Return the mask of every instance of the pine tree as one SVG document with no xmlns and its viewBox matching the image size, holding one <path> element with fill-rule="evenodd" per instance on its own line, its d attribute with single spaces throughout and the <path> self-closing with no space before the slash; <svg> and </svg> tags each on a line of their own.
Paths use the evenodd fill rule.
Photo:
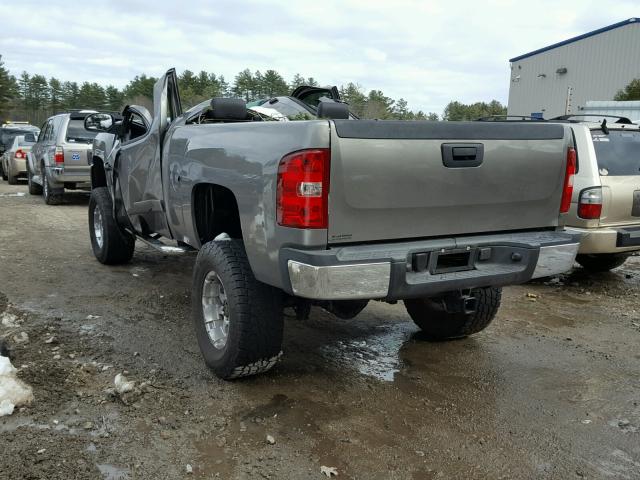
<svg viewBox="0 0 640 480">
<path fill-rule="evenodd" d="M 63 85 L 61 81 L 53 77 L 50 78 L 48 83 L 49 87 L 49 109 L 50 113 L 54 114 L 63 110 L 64 108 L 64 94 Z"/>
<path fill-rule="evenodd" d="M 624 89 L 617 92 L 613 100 L 620 101 L 625 101 L 640 100 L 640 78 L 631 81 Z"/>
<path fill-rule="evenodd" d="M 233 89 L 233 93 L 239 97 L 244 98 L 248 103 L 252 98 L 254 83 L 253 75 L 249 69 L 245 69 L 237 74 L 235 78 Z"/>
<path fill-rule="evenodd" d="M 18 93 L 18 86 L 15 77 L 11 76 L 2 61 L 2 57 L 0 54 L 0 121 L 8 120 L 9 111 L 11 108 L 14 100 Z"/>
</svg>

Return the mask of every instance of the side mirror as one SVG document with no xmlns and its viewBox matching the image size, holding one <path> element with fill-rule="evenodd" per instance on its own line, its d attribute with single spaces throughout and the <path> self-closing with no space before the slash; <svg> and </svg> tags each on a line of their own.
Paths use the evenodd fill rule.
<svg viewBox="0 0 640 480">
<path fill-rule="evenodd" d="M 24 141 L 27 142 L 31 143 L 35 143 L 36 141 L 35 135 L 32 133 L 26 133 L 24 136 Z"/>
<path fill-rule="evenodd" d="M 84 128 L 89 131 L 98 132 L 106 132 L 112 127 L 114 123 L 114 119 L 112 115 L 104 113 L 95 113 L 87 116 L 84 121 Z"/>
</svg>

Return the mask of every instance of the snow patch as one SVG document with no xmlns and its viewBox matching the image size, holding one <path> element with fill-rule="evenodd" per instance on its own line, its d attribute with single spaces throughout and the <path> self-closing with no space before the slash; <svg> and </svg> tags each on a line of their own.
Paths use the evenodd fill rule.
<svg viewBox="0 0 640 480">
<path fill-rule="evenodd" d="M 14 412 L 15 407 L 31 403 L 34 399 L 31 387 L 27 385 L 16 376 L 17 370 L 11 363 L 9 358 L 0 355 L 0 416 L 10 415 Z"/>
<path fill-rule="evenodd" d="M 135 383 L 134 381 L 130 381 L 123 375 L 119 373 L 115 377 L 114 381 L 115 389 L 117 393 L 122 394 L 132 391 L 134 389 Z"/>
<path fill-rule="evenodd" d="M 0 197 L 23 197 L 27 194 L 24 192 L 16 192 L 14 193 L 6 193 L 0 194 Z"/>
<path fill-rule="evenodd" d="M 15 315 L 8 312 L 3 312 L 0 316 L 0 322 L 4 327 L 13 328 L 18 326 L 17 319 Z"/>
</svg>

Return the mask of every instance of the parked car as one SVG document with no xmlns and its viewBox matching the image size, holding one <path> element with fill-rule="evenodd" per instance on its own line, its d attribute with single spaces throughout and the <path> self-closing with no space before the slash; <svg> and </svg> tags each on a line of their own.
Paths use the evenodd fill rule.
<svg viewBox="0 0 640 480">
<path fill-rule="evenodd" d="M 29 132 L 19 136 L 14 137 L 13 142 L 0 158 L 2 165 L 2 178 L 12 185 L 17 184 L 17 180 L 22 177 L 26 178 L 26 158 L 28 153 L 35 142 L 36 138 L 33 133 Z"/>
<path fill-rule="evenodd" d="M 261 104 L 280 111 L 281 115 L 299 117 L 288 108 L 305 112 L 314 120 L 282 122 L 254 112 L 240 99 L 214 98 L 183 113 L 174 69 L 167 72 L 154 86 L 154 115 L 141 106 L 126 106 L 120 126 L 104 113 L 88 116 L 84 123 L 87 129 L 106 130 L 94 139 L 91 172 L 92 191 L 89 206 L 89 233 L 94 254 L 102 264 L 126 263 L 133 257 L 136 237 L 165 252 L 199 250 L 193 275 L 192 310 L 196 336 L 206 364 L 220 377 L 230 379 L 270 370 L 282 354 L 283 306 L 293 307 L 300 318 L 315 304 L 342 318 L 353 318 L 373 299 L 390 302 L 402 300 L 411 318 L 429 337 L 440 339 L 458 338 L 481 331 L 492 321 L 500 305 L 501 287 L 568 270 L 573 265 L 580 235 L 565 232 L 561 225 L 570 204 L 576 155 L 569 125 L 532 122 L 518 124 L 462 122 L 427 122 L 358 120 L 349 115 L 348 106 L 328 93 L 309 102 L 298 96 L 280 97 Z"/>
<path fill-rule="evenodd" d="M 39 133 L 39 129 L 25 122 L 23 123 L 14 123 L 5 123 L 0 129 L 0 157 L 1 159 L 5 152 L 13 143 L 15 137 L 24 135 L 28 133 L 33 133 L 36 137 Z M 2 165 L 4 163 L 0 160 L 0 173 L 4 178 L 5 176 Z"/>
<path fill-rule="evenodd" d="M 604 272 L 620 266 L 633 252 L 640 251 L 640 127 L 624 117 L 590 114 L 562 116 L 551 121 L 568 121 L 575 140 L 577 155 L 577 172 L 574 178 L 574 190 L 571 207 L 566 222 L 568 228 L 583 235 L 577 260 L 585 269 L 594 272 Z"/>
<path fill-rule="evenodd" d="M 90 113 L 97 113 L 93 110 L 83 110 L 58 114 L 51 117 L 43 124 L 39 137 L 27 156 L 27 176 L 30 194 L 37 195 L 42 194 L 47 204 L 51 205 L 60 203 L 65 189 L 90 189 L 90 172 L 89 161 L 91 154 L 92 142 L 97 132 L 88 131 L 84 127 L 84 120 Z"/>
</svg>

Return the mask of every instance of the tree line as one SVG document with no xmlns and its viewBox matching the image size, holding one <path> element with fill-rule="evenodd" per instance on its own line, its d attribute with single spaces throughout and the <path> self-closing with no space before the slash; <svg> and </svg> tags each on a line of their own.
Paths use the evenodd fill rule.
<svg viewBox="0 0 640 480">
<path fill-rule="evenodd" d="M 120 111 L 126 104 L 137 104 L 152 109 L 153 87 L 158 78 L 144 74 L 136 76 L 122 89 L 110 85 L 104 86 L 95 82 L 62 81 L 53 77 L 48 79 L 42 75 L 23 72 L 16 78 L 4 66 L 0 54 L 0 121 L 13 120 L 25 120 L 37 125 L 53 114 L 67 110 L 81 108 L 112 111 Z M 246 69 L 237 74 L 232 81 L 227 81 L 224 76 L 204 71 L 196 73 L 186 69 L 177 77 L 183 106 L 187 108 L 207 99 L 218 96 L 234 96 L 248 101 L 288 94 L 299 85 L 320 85 L 317 79 L 297 74 L 288 82 L 277 71 L 270 69 L 263 72 Z M 453 101 L 449 103 L 441 115 L 433 112 L 412 111 L 404 98 L 394 99 L 385 95 L 381 90 L 366 91 L 361 85 L 351 82 L 339 87 L 341 97 L 360 118 L 411 120 L 471 120 L 482 116 L 506 114 L 506 107 L 496 100 L 469 104 Z"/>
</svg>

